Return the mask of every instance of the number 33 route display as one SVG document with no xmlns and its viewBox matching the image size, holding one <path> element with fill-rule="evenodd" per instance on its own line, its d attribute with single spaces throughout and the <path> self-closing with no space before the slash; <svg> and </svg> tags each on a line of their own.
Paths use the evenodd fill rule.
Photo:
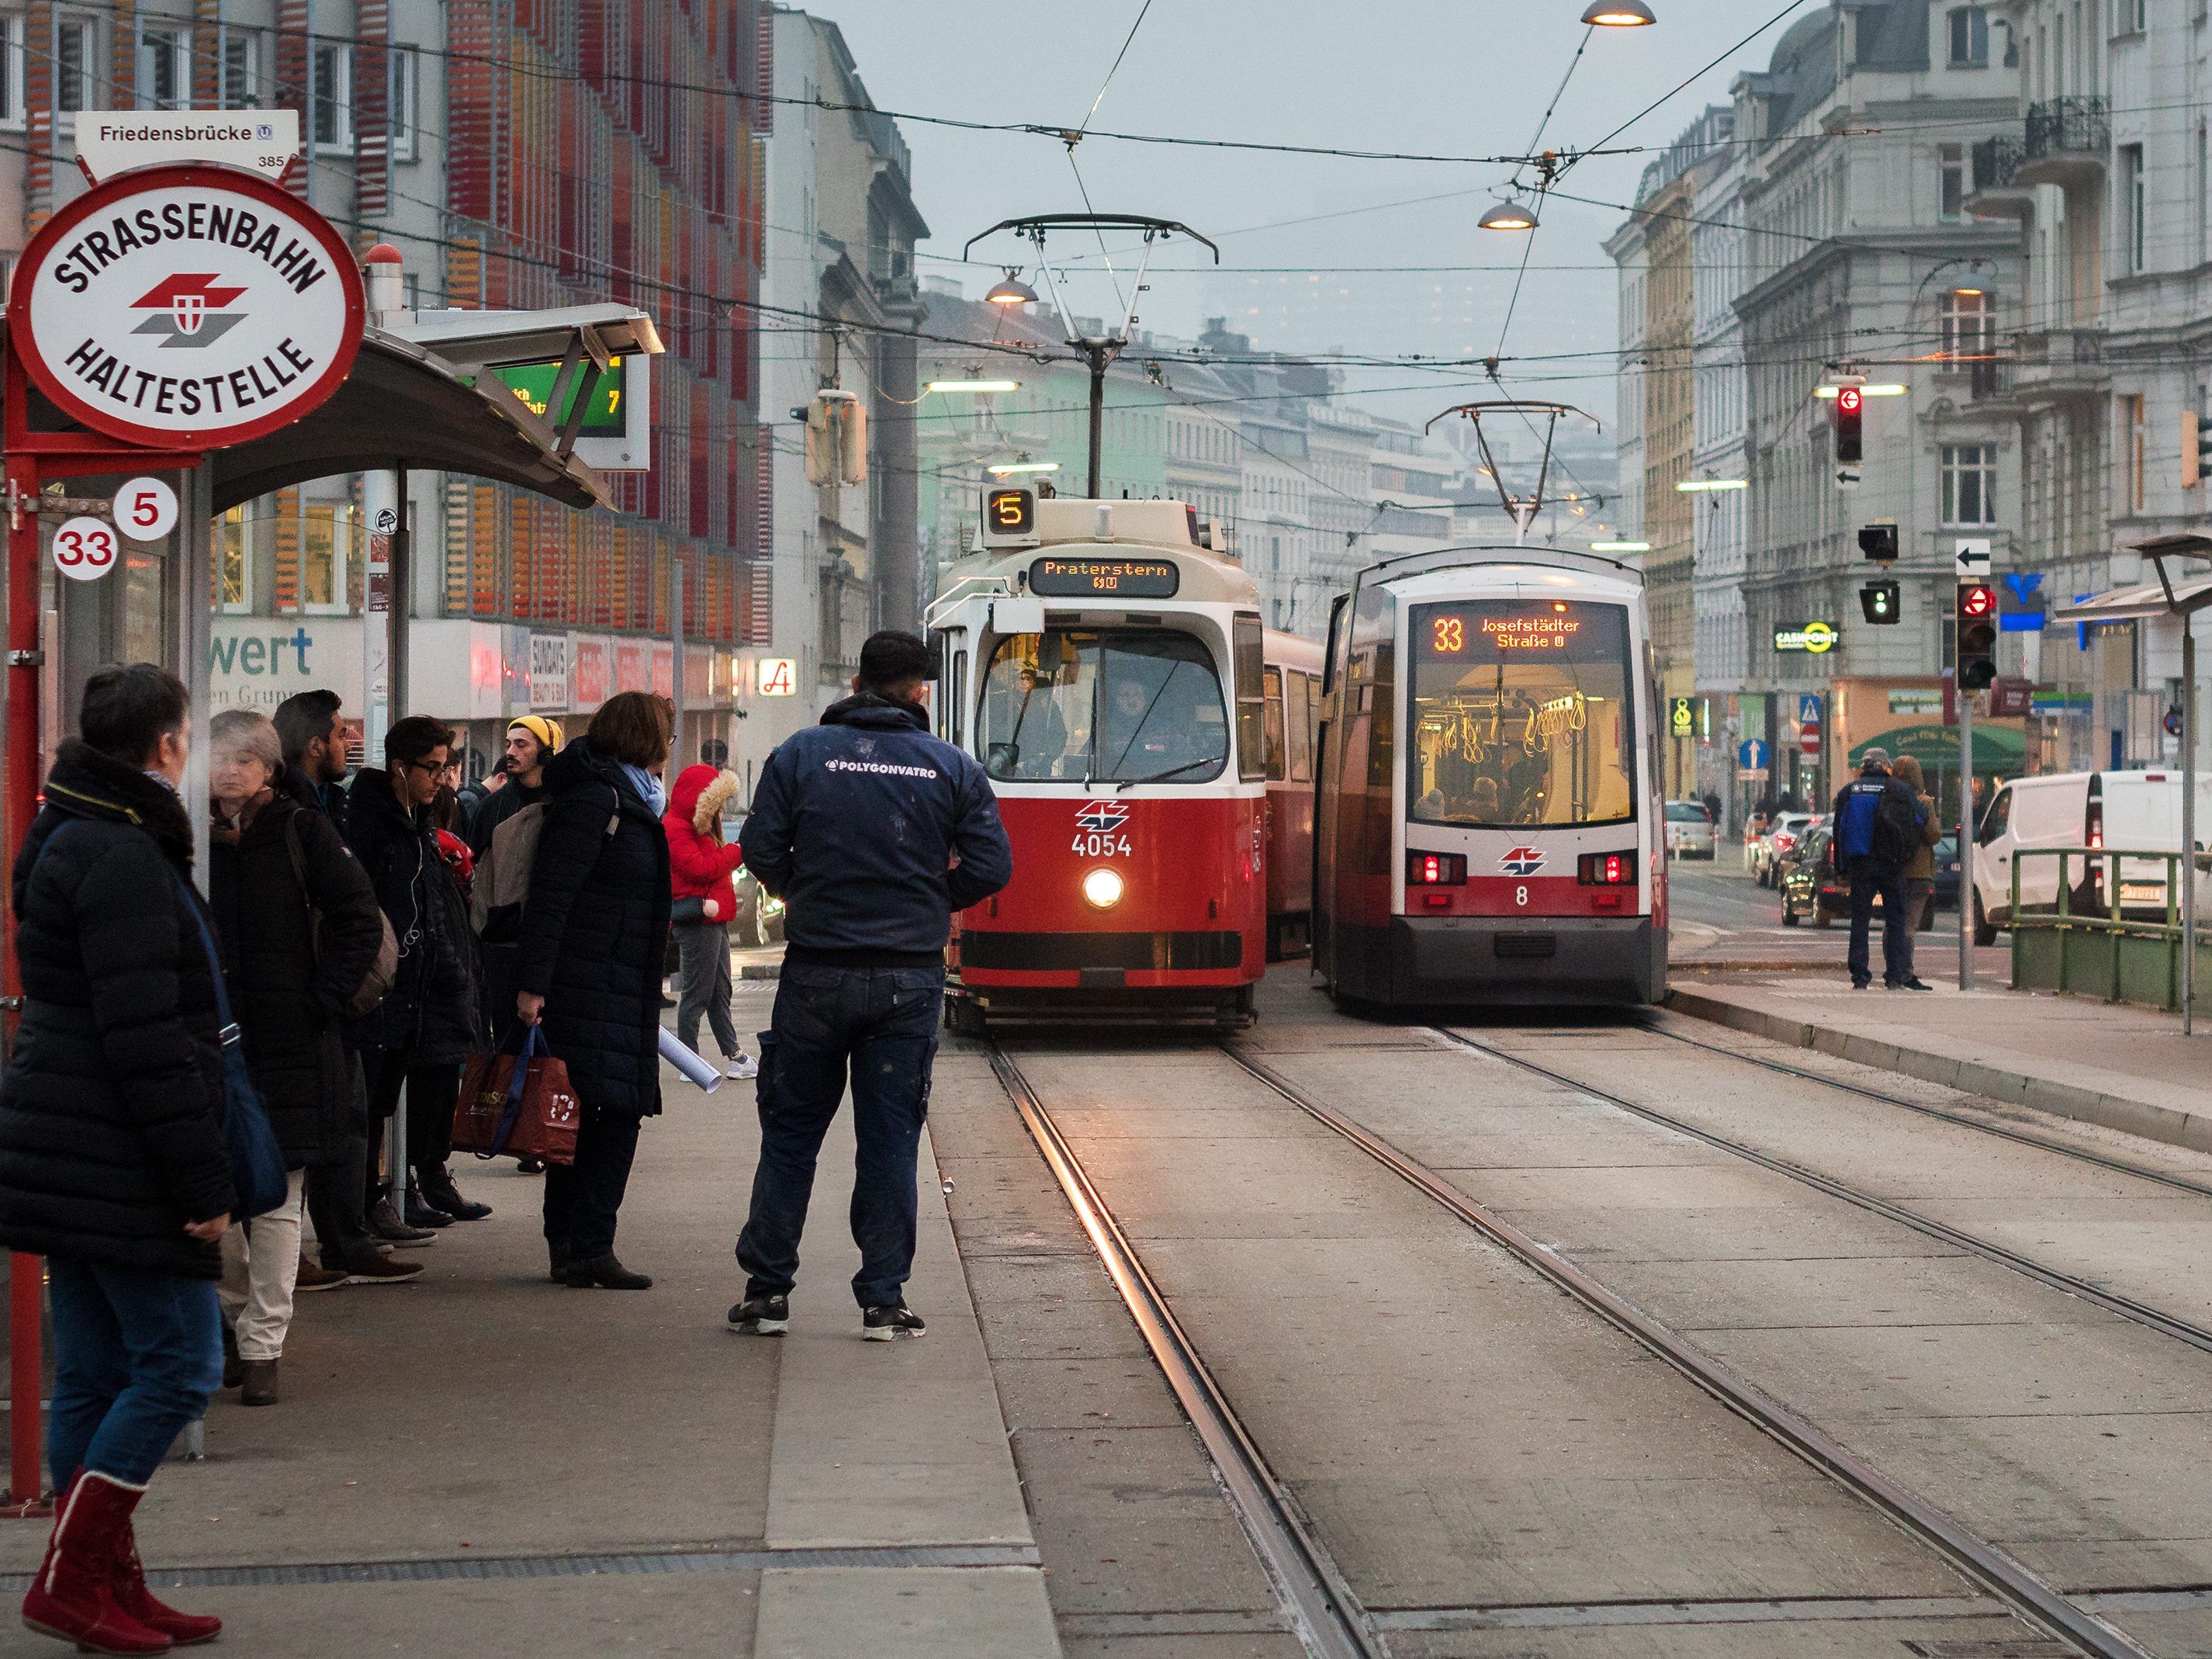
<svg viewBox="0 0 2212 1659">
<path fill-rule="evenodd" d="M 270 434 L 310 413 L 343 384 L 359 348 L 364 317 L 362 284 L 351 252 L 325 220 L 301 200 L 252 175 L 226 167 L 152 167 L 119 175 L 64 207 L 33 238 L 17 268 L 10 319 L 15 348 L 32 382 L 69 416 L 110 436 L 172 452 L 225 447 Z"/>
</svg>

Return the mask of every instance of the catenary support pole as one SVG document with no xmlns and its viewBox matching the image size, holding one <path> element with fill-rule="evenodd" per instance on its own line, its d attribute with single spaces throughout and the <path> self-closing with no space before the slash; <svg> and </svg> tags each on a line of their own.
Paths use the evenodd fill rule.
<svg viewBox="0 0 2212 1659">
<path fill-rule="evenodd" d="M 2182 618 L 2182 720 L 2183 787 L 2181 848 L 2182 915 L 2181 1004 L 2184 1036 L 2193 1035 L 2197 938 L 2197 793 L 2199 732 L 2193 613 L 2185 612 Z"/>
<path fill-rule="evenodd" d="M 684 606 L 685 596 L 685 571 L 682 556 L 672 553 L 669 559 L 670 574 L 669 583 L 670 629 L 672 650 L 672 746 L 667 771 L 671 786 L 677 773 L 688 763 L 688 752 L 684 747 Z"/>
<path fill-rule="evenodd" d="M 0 817 L 4 818 L 4 851 L 10 866 L 36 812 L 41 775 L 40 533 L 38 518 L 27 513 L 16 521 L 0 514 L 0 532 L 6 551 L 7 643 L 4 798 L 0 798 Z M 46 1512 L 42 1413 L 43 1262 L 38 1255 L 13 1252 L 9 1257 L 9 1479 L 4 1512 L 16 1516 Z M 5 1030 L 10 1051 L 20 1019 L 21 986 L 15 950 L 15 924 L 11 896 L 0 889 L 0 902 L 7 904 L 6 945 L 0 978 L 6 1000 Z M 11 470 L 9 483 L 35 494 L 36 477 L 19 479 Z"/>
<path fill-rule="evenodd" d="M 1973 803 L 1972 694 L 1954 681 L 1954 696 L 1959 716 L 1960 742 L 1960 780 L 1958 842 L 1960 870 L 1960 910 L 1959 989 L 1965 991 L 1974 988 L 1973 928 L 1972 922 L 1974 823 Z"/>
<path fill-rule="evenodd" d="M 175 475 L 179 514 L 174 535 L 173 597 L 176 605 L 176 654 L 178 669 L 187 690 L 191 738 L 182 793 L 185 802 L 199 804 L 190 814 L 193 827 L 194 875 L 204 895 L 208 890 L 211 819 L 205 805 L 210 798 L 210 725 L 212 716 L 212 617 L 215 606 L 212 547 L 214 486 L 212 461 L 203 461 L 198 467 Z"/>
<path fill-rule="evenodd" d="M 1088 362 L 1090 370 L 1088 495 L 1096 500 L 1103 495 L 1102 474 L 1103 422 L 1106 373 L 1110 360 L 1109 342 L 1088 340 L 1082 343 Z"/>
</svg>

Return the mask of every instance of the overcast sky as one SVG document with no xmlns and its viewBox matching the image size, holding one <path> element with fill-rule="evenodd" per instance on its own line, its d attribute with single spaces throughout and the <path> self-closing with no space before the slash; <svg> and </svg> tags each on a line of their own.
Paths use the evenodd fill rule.
<svg viewBox="0 0 2212 1659">
<path fill-rule="evenodd" d="M 1601 244 L 1623 220 L 1618 210 L 1551 200 L 1509 325 L 1505 316 L 1525 239 L 1475 227 L 1511 169 L 1494 165 L 1341 159 L 1125 143 L 1095 135 L 1073 153 L 1092 208 L 1180 220 L 1220 243 L 1222 273 L 1200 270 L 1205 251 L 1180 239 L 1160 252 L 1139 326 L 1190 336 L 1217 314 L 1264 348 L 1370 354 L 1489 355 L 1555 355 L 1604 351 L 1615 341 L 1615 280 Z M 1576 0 L 1153 0 L 1090 124 L 1109 131 L 1470 156 L 1523 153 L 1585 33 L 1591 36 L 1539 147 L 1589 146 L 1779 10 L 1784 0 L 1654 0 L 1657 27 L 1586 32 Z M 890 110 L 979 120 L 1082 124 L 1146 0 L 1064 0 L 1030 9 L 985 0 L 817 0 L 806 9 L 841 26 L 875 102 Z M 1067 150 L 1048 137 L 974 132 L 906 121 L 918 205 L 931 228 L 922 274 L 964 277 L 971 298 L 996 271 L 956 263 L 963 241 L 1004 217 L 1085 206 Z M 1785 23 L 1779 22 L 1623 132 L 1615 143 L 1666 144 L 1744 68 L 1763 68 Z M 1478 376 L 1383 367 L 1348 371 L 1352 391 L 1430 386 L 1375 399 L 1414 417 L 1476 393 Z M 1611 424 L 1613 393 L 1607 366 L 1566 358 L 1522 366 L 1514 390 L 1578 402 Z M 1562 187 L 1608 203 L 1627 203 L 1649 155 L 1591 158 Z M 1106 277 L 1085 276 L 1073 302 L 1081 310 L 1119 313 Z M 1029 249 L 1002 234 L 975 252 L 1020 263 Z M 1099 240 L 1069 234 L 1049 250 L 1098 259 Z M 1346 266 L 1445 268 L 1365 272 Z"/>
</svg>

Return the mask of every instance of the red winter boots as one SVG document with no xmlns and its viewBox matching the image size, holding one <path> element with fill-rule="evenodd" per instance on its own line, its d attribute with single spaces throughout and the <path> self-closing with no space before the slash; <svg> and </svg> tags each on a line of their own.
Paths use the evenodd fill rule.
<svg viewBox="0 0 2212 1659">
<path fill-rule="evenodd" d="M 221 1631 L 220 1619 L 180 1613 L 154 1598 L 145 1583 L 132 1532 L 131 1516 L 143 1491 L 104 1475 L 81 1472 L 58 1499 L 56 1524 L 43 1562 L 22 1606 L 22 1622 L 33 1631 L 76 1643 L 81 1650 L 118 1656 L 159 1655 L 178 1645 L 211 1641 Z"/>
</svg>

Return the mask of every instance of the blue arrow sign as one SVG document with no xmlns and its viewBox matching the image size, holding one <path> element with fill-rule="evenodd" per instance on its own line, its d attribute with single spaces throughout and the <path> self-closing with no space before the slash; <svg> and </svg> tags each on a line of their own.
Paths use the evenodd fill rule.
<svg viewBox="0 0 2212 1659">
<path fill-rule="evenodd" d="M 1744 741 L 1740 744 L 1738 757 L 1740 769 L 1746 770 L 1759 770 L 1768 768 L 1770 754 L 1768 745 L 1761 739 L 1754 738 Z"/>
</svg>

